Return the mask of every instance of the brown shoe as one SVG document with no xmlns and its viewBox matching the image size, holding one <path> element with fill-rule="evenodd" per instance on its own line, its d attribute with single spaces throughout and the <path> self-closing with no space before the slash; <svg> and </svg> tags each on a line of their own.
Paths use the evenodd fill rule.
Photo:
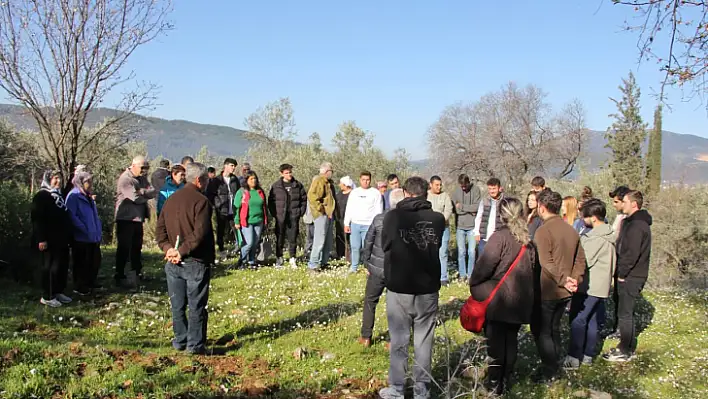
<svg viewBox="0 0 708 399">
<path fill-rule="evenodd" d="M 384 346 L 386 351 L 390 351 L 390 342 L 386 342 Z"/>
<path fill-rule="evenodd" d="M 358 343 L 367 348 L 371 346 L 371 339 L 369 338 L 365 338 L 361 337 L 357 339 Z"/>
</svg>

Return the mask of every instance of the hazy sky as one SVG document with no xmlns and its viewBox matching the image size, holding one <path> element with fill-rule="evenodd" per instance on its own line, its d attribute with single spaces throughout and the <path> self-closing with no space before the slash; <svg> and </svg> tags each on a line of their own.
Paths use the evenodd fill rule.
<svg viewBox="0 0 708 399">
<path fill-rule="evenodd" d="M 359 126 L 376 134 L 377 144 L 388 151 L 403 145 L 417 159 L 426 157 L 425 135 L 445 106 L 461 101 L 473 101 L 511 81 L 536 84 L 549 93 L 548 100 L 557 108 L 577 96 L 586 106 L 588 127 L 603 131 L 611 122 L 607 115 L 615 111 L 608 97 L 619 95 L 617 85 L 633 69 L 643 90 L 642 113 L 649 124 L 656 100 L 649 95 L 658 89 L 662 76 L 654 62 L 637 65 L 636 36 L 621 31 L 625 19 L 633 17 L 631 8 L 613 6 L 609 0 L 480 1 L 389 0 L 385 1 L 199 1 L 177 0 L 172 18 L 177 29 L 135 53 L 129 64 L 139 78 L 161 84 L 160 106 L 150 115 L 170 119 L 179 119 L 244 128 L 244 118 L 262 105 L 287 95 L 292 101 L 299 133 L 303 140 L 316 130 L 327 145 L 341 121 L 355 120 Z M 665 130 L 708 136 L 708 116 L 700 101 L 683 102 L 680 90 L 670 91 L 673 112 L 664 115 Z"/>
</svg>

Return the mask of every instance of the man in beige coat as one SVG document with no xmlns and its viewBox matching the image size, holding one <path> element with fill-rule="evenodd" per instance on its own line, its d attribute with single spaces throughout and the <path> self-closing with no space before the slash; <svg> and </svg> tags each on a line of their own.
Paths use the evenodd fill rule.
<svg viewBox="0 0 708 399">
<path fill-rule="evenodd" d="M 445 221 L 445 227 L 439 253 L 441 268 L 441 283 L 444 287 L 448 285 L 448 246 L 450 238 L 449 220 L 453 211 L 453 204 L 451 199 L 447 192 L 442 192 L 442 179 L 438 176 L 433 176 L 430 180 L 430 189 L 428 192 L 427 199 L 432 205 L 433 211 L 443 214 Z"/>
</svg>

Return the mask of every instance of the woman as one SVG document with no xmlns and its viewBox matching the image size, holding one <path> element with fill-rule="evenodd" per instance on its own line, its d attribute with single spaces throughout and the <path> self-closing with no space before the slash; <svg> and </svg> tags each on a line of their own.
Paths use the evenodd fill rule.
<svg viewBox="0 0 708 399">
<path fill-rule="evenodd" d="M 238 190 L 234 198 L 235 221 L 235 228 L 240 229 L 244 240 L 244 244 L 241 248 L 241 253 L 240 266 L 247 262 L 250 268 L 255 268 L 256 256 L 260 239 L 264 229 L 268 222 L 267 215 L 267 207 L 265 194 L 259 183 L 256 173 L 252 171 L 248 171 L 244 177 L 244 182 L 245 186 Z"/>
<path fill-rule="evenodd" d="M 177 164 L 172 167 L 169 176 L 165 179 L 165 183 L 162 187 L 159 194 L 157 205 L 157 215 L 159 215 L 164 204 L 169 197 L 176 191 L 184 186 L 186 170 L 182 165 Z"/>
<path fill-rule="evenodd" d="M 577 206 L 578 213 L 578 217 L 573 224 L 574 229 L 580 234 L 587 232 L 593 228 L 591 227 L 587 227 L 584 222 L 585 221 L 579 216 L 583 214 L 582 209 L 584 203 L 591 199 L 593 194 L 592 189 L 588 186 L 584 186 L 582 191 L 580 195 L 580 199 Z"/>
<path fill-rule="evenodd" d="M 520 261 L 501 286 L 487 308 L 485 330 L 487 341 L 487 352 L 490 359 L 487 377 L 483 385 L 489 391 L 500 395 L 509 389 L 509 380 L 516 362 L 518 346 L 517 335 L 521 325 L 530 323 L 534 301 L 533 272 L 535 253 L 530 243 L 526 219 L 523 207 L 519 200 L 510 197 L 502 199 L 499 203 L 500 216 L 503 225 L 490 239 L 475 265 L 470 281 L 470 291 L 473 298 L 479 301 L 486 300 L 492 291 L 513 263 L 523 246 L 527 247 Z"/>
<path fill-rule="evenodd" d="M 74 229 L 72 249 L 74 290 L 73 292 L 81 296 L 89 295 L 95 289 L 99 288 L 96 283 L 101 260 L 101 254 L 100 245 L 102 237 L 102 225 L 98 215 L 96 204 L 93 198 L 93 190 L 92 175 L 85 171 L 80 171 L 75 174 L 73 181 L 73 188 L 67 196 L 66 203 Z"/>
<path fill-rule="evenodd" d="M 578 202 L 576 198 L 571 196 L 567 196 L 563 198 L 561 212 L 562 210 L 563 220 L 570 225 L 573 226 L 578 218 Z"/>
<path fill-rule="evenodd" d="M 540 227 L 542 223 L 542 219 L 538 216 L 537 203 L 537 191 L 530 191 L 527 195 L 525 213 L 527 220 L 528 227 L 530 239 L 532 241 L 534 237 L 536 230 Z"/>
<path fill-rule="evenodd" d="M 31 207 L 32 233 L 32 246 L 40 251 L 42 264 L 41 268 L 43 293 L 39 303 L 56 308 L 69 303 L 73 300 L 64 294 L 68 272 L 69 254 L 69 245 L 72 232 L 72 222 L 63 197 L 61 193 L 62 181 L 61 171 L 56 170 L 49 170 L 44 173 L 40 191 L 33 198 Z"/>
</svg>

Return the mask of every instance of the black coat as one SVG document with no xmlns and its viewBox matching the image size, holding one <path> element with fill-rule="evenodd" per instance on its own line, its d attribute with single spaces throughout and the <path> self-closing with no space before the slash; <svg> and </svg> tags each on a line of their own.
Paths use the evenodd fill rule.
<svg viewBox="0 0 708 399">
<path fill-rule="evenodd" d="M 233 216 L 234 208 L 232 202 L 235 195 L 240 188 L 240 184 L 239 180 L 235 175 L 231 175 L 229 183 L 227 183 L 222 174 L 215 177 L 209 186 L 206 195 L 208 199 L 213 198 L 214 208 L 221 216 Z"/>
<path fill-rule="evenodd" d="M 37 244 L 41 242 L 47 242 L 50 250 L 68 246 L 73 235 L 73 227 L 70 215 L 63 198 L 60 193 L 54 193 L 44 189 L 36 193 L 32 200 L 31 211 L 31 217 L 33 229 L 32 234 L 32 246 L 34 250 L 38 249 Z"/>
<path fill-rule="evenodd" d="M 374 276 L 383 279 L 384 277 L 384 266 L 385 254 L 383 248 L 383 242 L 382 233 L 385 215 L 388 211 L 375 216 L 369 228 L 365 238 L 365 242 L 362 251 L 362 260 L 366 263 L 368 271 Z"/>
<path fill-rule="evenodd" d="M 277 221 L 283 221 L 287 218 L 294 219 L 298 219 L 305 215 L 307 204 L 307 192 L 302 184 L 298 181 L 294 179 L 288 184 L 282 178 L 272 184 L 268 198 L 268 205 L 270 214 L 275 217 Z"/>
<path fill-rule="evenodd" d="M 640 210 L 624 219 L 617 242 L 617 274 L 619 278 L 626 279 L 632 279 L 646 281 L 648 277 L 651 248 L 651 232 L 652 216 L 645 210 Z"/>
<path fill-rule="evenodd" d="M 529 244 L 521 260 L 501 286 L 487 308 L 486 319 L 513 324 L 525 324 L 530 323 L 533 309 L 534 297 L 534 287 L 533 268 L 535 260 L 535 249 Z M 504 275 L 518 255 L 521 245 L 506 226 L 495 232 L 485 246 L 483 253 L 477 261 L 470 279 L 470 292 L 473 298 L 478 301 L 483 301 L 487 299 L 494 288 Z"/>
</svg>

